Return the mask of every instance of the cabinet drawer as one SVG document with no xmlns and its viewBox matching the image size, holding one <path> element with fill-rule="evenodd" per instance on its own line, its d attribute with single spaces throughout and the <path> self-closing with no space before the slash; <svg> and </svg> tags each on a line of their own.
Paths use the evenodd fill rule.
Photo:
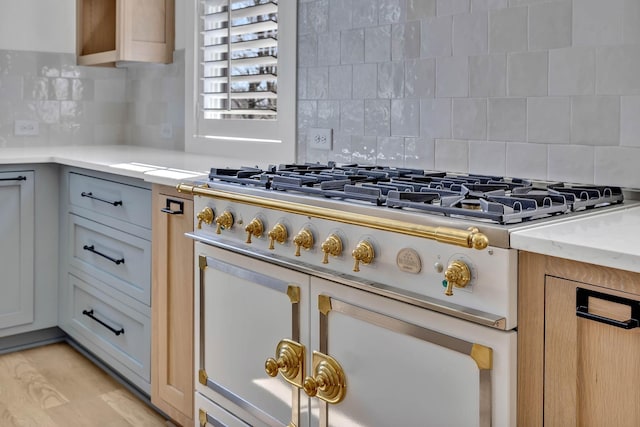
<svg viewBox="0 0 640 427">
<path fill-rule="evenodd" d="M 70 290 L 72 312 L 71 319 L 71 327 L 85 338 L 85 346 L 87 341 L 98 349 L 87 347 L 99 355 L 103 352 L 114 358 L 125 367 L 148 382 L 150 381 L 150 319 L 138 310 L 117 300 L 111 296 L 69 274 L 68 283 Z"/>
<path fill-rule="evenodd" d="M 151 202 L 151 191 L 146 189 L 116 182 L 87 176 L 71 172 L 69 176 L 70 205 L 85 209 L 96 214 L 103 215 L 151 229 L 151 224 L 150 206 Z"/>
<path fill-rule="evenodd" d="M 199 393 L 196 393 L 195 417 L 199 421 L 201 426 L 207 425 L 218 426 L 241 427 L 248 427 L 251 425 L 245 423 L 226 410 Z"/>
<path fill-rule="evenodd" d="M 150 306 L 150 263 L 151 245 L 149 241 L 140 238 L 72 214 L 69 217 L 70 241 L 70 265 L 75 267 L 105 282 L 120 291 Z"/>
</svg>

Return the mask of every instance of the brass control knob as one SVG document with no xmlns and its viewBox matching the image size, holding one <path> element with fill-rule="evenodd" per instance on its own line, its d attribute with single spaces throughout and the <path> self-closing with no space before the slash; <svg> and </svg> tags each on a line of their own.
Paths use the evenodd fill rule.
<svg viewBox="0 0 640 427">
<path fill-rule="evenodd" d="M 217 225 L 216 232 L 216 234 L 221 234 L 221 231 L 224 227 L 224 229 L 228 229 L 232 227 L 234 223 L 234 219 L 232 214 L 228 211 L 224 211 L 222 214 L 217 217 L 216 217 L 215 221 Z"/>
<path fill-rule="evenodd" d="M 251 240 L 252 236 L 257 237 L 261 237 L 264 231 L 264 227 L 262 221 L 258 218 L 254 218 L 245 228 L 246 234 L 247 232 L 247 237 L 245 243 L 251 244 Z"/>
<path fill-rule="evenodd" d="M 278 344 L 276 350 L 276 358 L 268 358 L 265 362 L 265 371 L 270 377 L 276 377 L 279 371 L 287 381 L 300 387 L 302 386 L 304 370 L 305 350 L 304 346 L 297 342 L 286 339 L 282 339 Z"/>
<path fill-rule="evenodd" d="M 322 262 L 324 264 L 329 264 L 329 255 L 336 257 L 342 255 L 342 241 L 338 235 L 334 234 L 330 234 L 324 242 L 322 243 L 321 248 L 324 254 Z"/>
<path fill-rule="evenodd" d="M 288 233 L 286 227 L 281 223 L 277 223 L 273 228 L 268 234 L 270 241 L 268 249 L 273 250 L 274 248 L 274 244 L 276 241 L 281 244 L 285 243 L 288 237 Z"/>
<path fill-rule="evenodd" d="M 365 240 L 359 242 L 355 249 L 352 252 L 352 257 L 354 258 L 355 262 L 353 269 L 354 272 L 358 272 L 360 263 L 367 265 L 373 261 L 375 255 L 374 253 L 374 249 L 371 243 Z"/>
<path fill-rule="evenodd" d="M 205 207 L 202 211 L 197 214 L 198 223 L 197 226 L 198 229 L 201 229 L 202 225 L 203 222 L 209 225 L 213 222 L 214 218 L 214 212 L 212 208 L 210 207 Z"/>
<path fill-rule="evenodd" d="M 451 262 L 445 271 L 445 278 L 447 282 L 447 287 L 444 294 L 448 296 L 453 296 L 453 287 L 463 288 L 467 286 L 471 280 L 471 273 L 470 269 L 466 263 L 460 260 L 456 260 Z"/>
<path fill-rule="evenodd" d="M 317 397 L 322 400 L 332 404 L 336 404 L 343 400 L 346 392 L 346 377 L 343 369 L 339 363 L 332 357 L 314 350 L 312 366 L 313 364 L 312 375 L 305 378 L 303 384 L 303 388 L 306 394 L 311 397 Z"/>
<path fill-rule="evenodd" d="M 312 233 L 309 229 L 305 228 L 298 232 L 298 234 L 294 237 L 293 241 L 296 247 L 294 255 L 296 256 L 300 256 L 300 249 L 303 248 L 306 250 L 312 249 L 314 242 L 314 238 Z"/>
</svg>

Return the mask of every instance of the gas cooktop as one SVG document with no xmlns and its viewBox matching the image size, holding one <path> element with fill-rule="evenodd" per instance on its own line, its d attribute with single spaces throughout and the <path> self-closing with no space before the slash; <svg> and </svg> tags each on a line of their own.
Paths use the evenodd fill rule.
<svg viewBox="0 0 640 427">
<path fill-rule="evenodd" d="M 213 181 L 254 187 L 271 192 L 286 192 L 312 198 L 337 199 L 351 203 L 362 203 L 408 211 L 503 225 L 526 223 L 530 221 L 620 204 L 625 200 L 621 188 L 610 186 L 580 185 L 559 182 L 551 183 L 534 182 L 524 179 L 485 175 L 463 174 L 415 169 L 351 164 L 339 165 L 331 162 L 327 164 L 285 164 L 264 169 L 245 167 L 237 169 L 225 168 L 211 168 L 209 179 Z"/>
</svg>

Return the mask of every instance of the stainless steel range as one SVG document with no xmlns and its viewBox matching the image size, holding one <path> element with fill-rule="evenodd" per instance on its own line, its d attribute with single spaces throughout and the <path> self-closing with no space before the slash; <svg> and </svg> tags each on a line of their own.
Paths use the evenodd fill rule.
<svg viewBox="0 0 640 427">
<path fill-rule="evenodd" d="M 199 383 L 196 396 L 203 420 L 223 422 L 229 416 L 251 425 L 356 425 L 515 426 L 517 251 L 508 246 L 512 230 L 614 208 L 624 201 L 621 188 L 552 183 L 543 185 L 520 179 L 358 165 L 313 164 L 241 169 L 213 168 L 207 181 L 179 185 L 178 190 L 200 196 L 195 198 L 194 238 L 199 259 L 199 323 L 196 340 L 199 344 Z"/>
</svg>

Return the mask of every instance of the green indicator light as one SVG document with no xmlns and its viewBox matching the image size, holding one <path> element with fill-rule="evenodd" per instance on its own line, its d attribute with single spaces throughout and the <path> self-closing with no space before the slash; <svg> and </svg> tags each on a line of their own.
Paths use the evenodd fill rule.
<svg viewBox="0 0 640 427">
<path fill-rule="evenodd" d="M 448 285 L 447 281 L 446 279 L 442 281 L 442 286 L 446 288 Z"/>
</svg>

